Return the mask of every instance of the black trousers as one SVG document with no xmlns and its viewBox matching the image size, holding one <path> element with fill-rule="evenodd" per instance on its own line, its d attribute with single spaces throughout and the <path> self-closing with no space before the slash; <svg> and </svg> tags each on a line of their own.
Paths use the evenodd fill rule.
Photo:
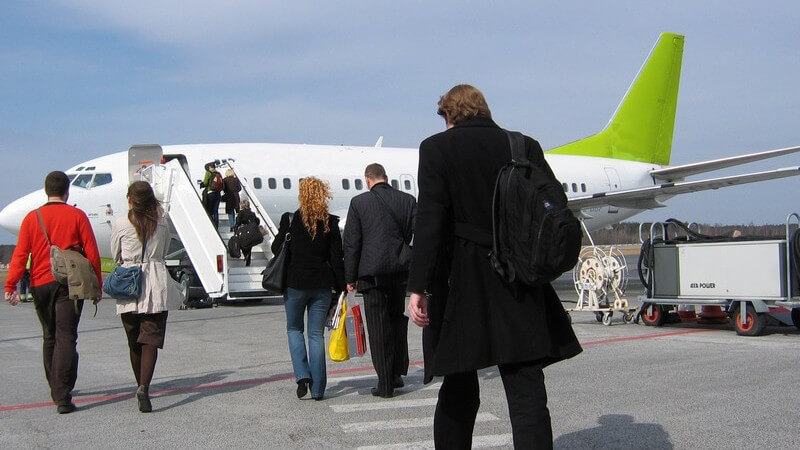
<svg viewBox="0 0 800 450">
<path fill-rule="evenodd" d="M 65 405 L 71 402 L 71 392 L 74 388 L 77 377 L 78 363 L 77 340 L 78 326 L 83 306 L 83 301 L 77 301 L 77 313 L 75 306 L 75 302 L 68 297 L 68 288 L 56 282 L 52 282 L 44 285 L 31 288 L 36 311 L 43 329 L 43 358 L 45 374 L 50 386 L 52 400 L 58 405 Z"/>
<path fill-rule="evenodd" d="M 552 449 L 552 432 L 542 365 L 530 362 L 525 363 L 504 364 L 498 366 L 506 392 L 515 449 Z M 434 441 L 437 449 L 471 449 L 472 437 L 476 415 L 480 404 L 477 371 L 445 375 L 440 391 L 434 418 Z"/>
<path fill-rule="evenodd" d="M 365 310 L 369 342 L 373 365 L 378 376 L 378 390 L 383 393 L 392 393 L 393 378 L 397 375 L 406 375 L 409 364 L 407 338 L 408 318 L 404 315 L 406 291 L 406 284 L 386 284 L 371 288 L 363 292 Z"/>
</svg>

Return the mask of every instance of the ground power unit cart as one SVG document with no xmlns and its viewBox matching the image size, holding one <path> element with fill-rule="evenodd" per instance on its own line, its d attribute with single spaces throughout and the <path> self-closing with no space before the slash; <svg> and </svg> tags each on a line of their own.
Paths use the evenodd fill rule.
<svg viewBox="0 0 800 450">
<path fill-rule="evenodd" d="M 661 326 L 670 313 L 682 305 L 718 306 L 726 311 L 739 335 L 754 336 L 761 334 L 771 317 L 769 312 L 784 308 L 791 310 L 788 320 L 800 329 L 800 300 L 796 275 L 800 260 L 800 233 L 790 234 L 792 219 L 800 220 L 800 215 L 792 213 L 786 218 L 786 232 L 783 238 L 726 237 L 702 235 L 674 219 L 650 225 L 649 239 L 645 239 L 640 228 L 640 239 L 643 243 L 638 267 L 639 274 L 646 291 L 640 298 L 641 306 L 640 315 L 644 325 Z"/>
</svg>

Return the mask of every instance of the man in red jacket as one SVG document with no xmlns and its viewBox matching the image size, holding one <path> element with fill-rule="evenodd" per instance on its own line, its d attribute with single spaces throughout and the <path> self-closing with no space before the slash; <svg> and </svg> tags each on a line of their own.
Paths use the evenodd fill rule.
<svg viewBox="0 0 800 450">
<path fill-rule="evenodd" d="M 37 217 L 36 211 L 30 211 L 22 222 L 17 244 L 12 257 L 4 289 L 6 302 L 14 306 L 20 301 L 16 286 L 23 274 L 29 254 L 32 258 L 30 273 L 35 308 L 43 329 L 43 349 L 45 374 L 51 389 L 51 396 L 61 414 L 69 413 L 77 409 L 72 402 L 71 392 L 77 379 L 78 355 L 76 350 L 78 325 L 84 301 L 74 303 L 69 299 L 67 286 L 59 284 L 51 274 L 49 245 Z M 56 170 L 46 176 L 45 191 L 49 201 L 39 209 L 46 229 L 52 244 L 62 249 L 80 248 L 93 266 L 102 288 L 102 279 L 99 254 L 95 238 L 86 214 L 75 207 L 66 204 L 69 194 L 69 180 L 65 173 Z"/>
</svg>

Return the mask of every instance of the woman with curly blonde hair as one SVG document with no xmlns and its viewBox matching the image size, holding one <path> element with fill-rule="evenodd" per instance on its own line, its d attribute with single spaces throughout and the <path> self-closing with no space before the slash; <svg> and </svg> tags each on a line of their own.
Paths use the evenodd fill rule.
<svg viewBox="0 0 800 450">
<path fill-rule="evenodd" d="M 345 288 L 342 244 L 338 217 L 328 213 L 328 201 L 333 198 L 327 183 L 315 177 L 306 177 L 299 183 L 299 209 L 293 213 L 284 213 L 281 219 L 279 232 L 272 245 L 272 252 L 277 254 L 288 235 L 290 240 L 286 290 L 284 294 L 288 339 L 294 374 L 297 384 L 296 394 L 298 398 L 304 397 L 310 389 L 312 399 L 322 400 L 326 385 L 324 326 L 332 298 L 332 292 L 341 293 Z M 303 320 L 307 310 L 308 350 L 305 343 Z"/>
</svg>

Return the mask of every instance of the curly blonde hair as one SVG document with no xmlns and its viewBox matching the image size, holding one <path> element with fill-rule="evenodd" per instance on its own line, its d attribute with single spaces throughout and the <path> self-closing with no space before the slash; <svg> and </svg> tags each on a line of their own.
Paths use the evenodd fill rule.
<svg viewBox="0 0 800 450">
<path fill-rule="evenodd" d="M 305 227 L 313 239 L 316 237 L 319 220 L 323 225 L 323 234 L 327 234 L 330 230 L 329 223 L 328 201 L 333 198 L 327 183 L 315 177 L 306 177 L 300 182 L 298 199 L 300 204 L 300 211 L 303 221 Z"/>
</svg>

